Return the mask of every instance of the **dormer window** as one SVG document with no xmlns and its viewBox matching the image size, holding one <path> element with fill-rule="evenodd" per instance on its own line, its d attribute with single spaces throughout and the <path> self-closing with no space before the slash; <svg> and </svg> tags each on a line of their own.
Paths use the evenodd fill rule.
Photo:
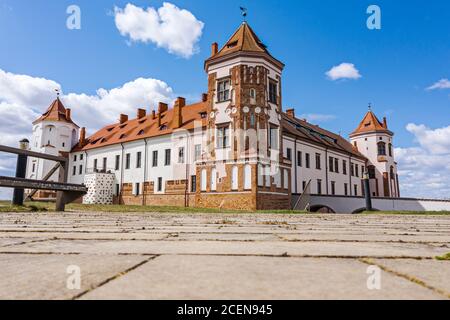
<svg viewBox="0 0 450 320">
<path fill-rule="evenodd" d="M 200 112 L 200 115 L 201 119 L 206 119 L 207 117 L 207 113 L 205 112 Z"/>
<path fill-rule="evenodd" d="M 138 135 L 142 135 L 146 132 L 144 130 L 140 130 L 138 134 Z"/>
<path fill-rule="evenodd" d="M 121 134 L 119 138 L 120 139 L 122 139 L 126 137 L 126 135 L 125 134 Z"/>
<path fill-rule="evenodd" d="M 224 80 L 222 80 L 218 82 L 218 89 L 217 87 L 218 95 L 218 102 L 222 102 L 230 100 L 230 80 L 228 79 Z"/>
<path fill-rule="evenodd" d="M 167 125 L 162 125 L 160 128 L 161 132 L 163 130 L 167 130 Z"/>
<path fill-rule="evenodd" d="M 238 42 L 239 41 L 235 41 L 230 43 L 227 45 L 227 48 L 232 48 L 237 46 Z"/>
</svg>

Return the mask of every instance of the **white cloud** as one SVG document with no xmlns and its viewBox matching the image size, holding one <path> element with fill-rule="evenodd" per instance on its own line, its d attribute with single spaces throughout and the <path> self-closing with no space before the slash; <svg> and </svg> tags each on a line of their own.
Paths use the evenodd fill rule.
<svg viewBox="0 0 450 320">
<path fill-rule="evenodd" d="M 298 118 L 302 119 L 306 119 L 309 122 L 325 122 L 334 120 L 336 117 L 335 115 L 325 114 L 303 114 Z"/>
<path fill-rule="evenodd" d="M 448 89 L 450 89 L 450 80 L 446 79 L 442 79 L 440 80 L 429 87 L 426 89 L 429 90 Z"/>
<path fill-rule="evenodd" d="M 409 124 L 406 129 L 413 134 L 419 146 L 410 148 L 395 148 L 395 155 L 399 170 L 399 177 L 402 196 L 441 198 L 450 198 L 450 130 L 450 126 L 436 129 L 430 129 L 423 125 Z"/>
<path fill-rule="evenodd" d="M 335 66 L 325 73 L 330 80 L 336 81 L 334 80 L 347 79 L 358 79 L 362 77 L 359 72 L 356 68 L 354 64 L 350 63 L 341 63 L 340 65 L 336 66 Z"/>
<path fill-rule="evenodd" d="M 417 141 L 421 146 L 423 148 L 433 154 L 450 154 L 450 126 L 436 129 L 431 129 L 423 125 L 417 125 L 412 123 L 407 125 L 406 129 L 414 135 Z"/>
<path fill-rule="evenodd" d="M 190 12 L 184 9 L 181 9 L 170 3 L 164 2 L 162 7 L 156 9 L 152 7 L 145 9 L 128 3 L 124 9 L 115 7 L 115 23 L 117 28 L 123 36 L 128 36 L 133 41 L 147 43 L 151 42 L 173 54 L 188 58 L 198 52 L 197 44 L 202 34 L 204 23 L 200 21 Z"/>
</svg>

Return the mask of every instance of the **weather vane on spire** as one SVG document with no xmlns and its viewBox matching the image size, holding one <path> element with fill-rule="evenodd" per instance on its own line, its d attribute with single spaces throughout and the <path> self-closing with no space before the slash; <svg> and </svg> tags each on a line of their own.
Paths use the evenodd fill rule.
<svg viewBox="0 0 450 320">
<path fill-rule="evenodd" d="M 60 93 L 60 89 L 55 89 L 56 94 L 59 99 Z"/>
<path fill-rule="evenodd" d="M 241 13 L 244 19 L 244 22 L 246 22 L 247 13 L 247 9 L 243 7 L 240 7 Z"/>
<path fill-rule="evenodd" d="M 369 105 L 368 108 L 370 112 L 372 109 L 372 103 L 369 102 Z"/>
</svg>

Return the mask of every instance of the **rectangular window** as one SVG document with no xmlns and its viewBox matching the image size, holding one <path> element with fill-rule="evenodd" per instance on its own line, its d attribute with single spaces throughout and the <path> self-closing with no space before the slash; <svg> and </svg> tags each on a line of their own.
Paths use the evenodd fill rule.
<svg viewBox="0 0 450 320">
<path fill-rule="evenodd" d="M 289 148 L 288 147 L 286 151 L 287 155 L 286 153 L 286 158 L 291 161 L 292 159 L 292 150 Z"/>
<path fill-rule="evenodd" d="M 307 153 L 305 155 L 305 164 L 306 168 L 310 168 L 310 155 L 311 154 Z"/>
<path fill-rule="evenodd" d="M 73 166 L 73 168 L 72 175 L 75 176 L 76 174 L 76 166 Z"/>
<path fill-rule="evenodd" d="M 195 159 L 196 161 L 200 159 L 201 157 L 201 152 L 202 154 L 201 146 L 202 148 L 201 144 L 197 144 L 196 146 L 195 144 Z"/>
<path fill-rule="evenodd" d="M 125 169 L 130 169 L 131 156 L 132 155 L 128 153 L 127 155 L 126 153 L 126 160 Z"/>
<path fill-rule="evenodd" d="M 334 195 L 336 194 L 336 184 L 333 180 L 331 183 L 331 194 Z"/>
<path fill-rule="evenodd" d="M 196 192 L 196 175 L 192 175 L 191 178 L 191 191 L 192 193 Z"/>
<path fill-rule="evenodd" d="M 321 170 L 321 154 L 317 153 L 316 154 L 316 168 L 317 170 Z"/>
<path fill-rule="evenodd" d="M 165 166 L 170 166 L 171 162 L 171 149 L 166 149 L 165 152 Z"/>
<path fill-rule="evenodd" d="M 270 130 L 269 135 L 269 147 L 272 149 L 278 149 L 278 127 L 275 126 L 271 126 L 269 130 Z"/>
<path fill-rule="evenodd" d="M 74 155 L 73 160 L 75 163 L 77 160 L 77 155 Z"/>
<path fill-rule="evenodd" d="M 136 164 L 136 168 L 141 168 L 142 153 L 141 152 L 137 152 Z"/>
<path fill-rule="evenodd" d="M 83 154 L 80 154 L 80 160 L 83 160 L 84 156 Z"/>
<path fill-rule="evenodd" d="M 185 148 L 184 147 L 180 147 L 178 151 L 178 163 L 182 164 L 185 163 L 185 155 L 184 157 L 185 151 L 184 153 Z"/>
<path fill-rule="evenodd" d="M 364 177 L 365 171 L 365 166 L 362 166 L 361 169 L 361 177 Z"/>
<path fill-rule="evenodd" d="M 139 196 L 140 192 L 140 183 L 135 183 L 135 196 Z"/>
<path fill-rule="evenodd" d="M 301 167 L 302 165 L 302 153 L 301 151 L 297 151 L 297 166 Z"/>
<path fill-rule="evenodd" d="M 355 184 L 354 187 L 354 195 L 357 196 L 358 194 L 358 185 Z"/>
<path fill-rule="evenodd" d="M 36 164 L 34 162 L 32 165 L 32 172 L 34 173 L 36 168 Z"/>
<path fill-rule="evenodd" d="M 329 170 L 330 172 L 334 172 L 334 159 L 333 157 L 329 157 Z"/>
<path fill-rule="evenodd" d="M 354 176 L 354 165 L 355 164 L 351 163 L 350 168 L 351 176 Z"/>
<path fill-rule="evenodd" d="M 358 164 L 355 164 L 355 171 L 356 177 L 359 177 L 359 168 Z"/>
<path fill-rule="evenodd" d="M 120 155 L 116 155 L 115 158 L 115 169 L 117 172 L 120 168 Z"/>
<path fill-rule="evenodd" d="M 317 182 L 317 194 L 321 195 L 322 193 L 322 180 L 318 179 Z"/>
<path fill-rule="evenodd" d="M 97 169 L 98 163 L 97 159 L 94 159 L 94 171 L 98 170 Z"/>
<path fill-rule="evenodd" d="M 347 175 L 347 164 L 346 160 L 343 160 L 343 168 L 342 166 L 343 170 L 343 174 L 346 175 Z"/>
<path fill-rule="evenodd" d="M 120 186 L 121 185 L 117 184 L 115 186 L 115 195 L 118 196 L 120 195 Z"/>
<path fill-rule="evenodd" d="M 275 81 L 271 80 L 269 82 L 269 102 L 274 103 L 272 104 L 277 104 L 277 95 L 278 97 L 277 88 L 277 84 Z"/>
<path fill-rule="evenodd" d="M 226 126 L 222 126 L 217 128 L 217 148 L 221 149 L 226 148 L 229 146 L 229 125 L 227 124 Z"/>
<path fill-rule="evenodd" d="M 103 159 L 103 164 L 102 168 L 103 172 L 106 172 L 107 168 L 107 159 L 105 156 Z"/>
<path fill-rule="evenodd" d="M 344 193 L 346 197 L 348 194 L 348 185 L 346 182 L 344 185 Z"/>
<path fill-rule="evenodd" d="M 153 151 L 152 164 L 153 167 L 157 167 L 158 165 L 158 151 L 154 150 L 156 151 Z"/>
<path fill-rule="evenodd" d="M 157 191 L 160 192 L 162 191 L 162 177 L 158 177 Z"/>
<path fill-rule="evenodd" d="M 227 79 L 218 82 L 218 87 L 217 91 L 218 97 L 218 102 L 222 102 L 230 100 L 230 81 L 231 80 Z"/>
<path fill-rule="evenodd" d="M 83 173 L 83 165 L 79 165 L 79 174 L 82 175 Z"/>
<path fill-rule="evenodd" d="M 339 161 L 336 157 L 334 160 L 334 169 L 335 173 L 339 173 Z"/>
</svg>

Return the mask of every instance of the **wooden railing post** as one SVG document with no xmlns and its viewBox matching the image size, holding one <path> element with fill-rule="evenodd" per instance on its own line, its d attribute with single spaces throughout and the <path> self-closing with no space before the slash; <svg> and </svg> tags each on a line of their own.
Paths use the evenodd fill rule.
<svg viewBox="0 0 450 320">
<path fill-rule="evenodd" d="M 68 161 L 67 161 L 59 163 L 61 164 L 59 168 L 59 177 L 58 182 L 63 183 L 67 183 L 68 171 Z M 56 211 L 64 211 L 65 209 L 65 192 L 63 191 L 57 191 L 56 202 Z"/>
<path fill-rule="evenodd" d="M 17 159 L 16 172 L 15 178 L 25 178 L 26 176 L 27 158 L 29 158 L 25 155 L 18 155 Z M 12 204 L 14 205 L 23 206 L 24 202 L 24 189 L 22 188 L 14 188 L 13 195 Z"/>
</svg>

